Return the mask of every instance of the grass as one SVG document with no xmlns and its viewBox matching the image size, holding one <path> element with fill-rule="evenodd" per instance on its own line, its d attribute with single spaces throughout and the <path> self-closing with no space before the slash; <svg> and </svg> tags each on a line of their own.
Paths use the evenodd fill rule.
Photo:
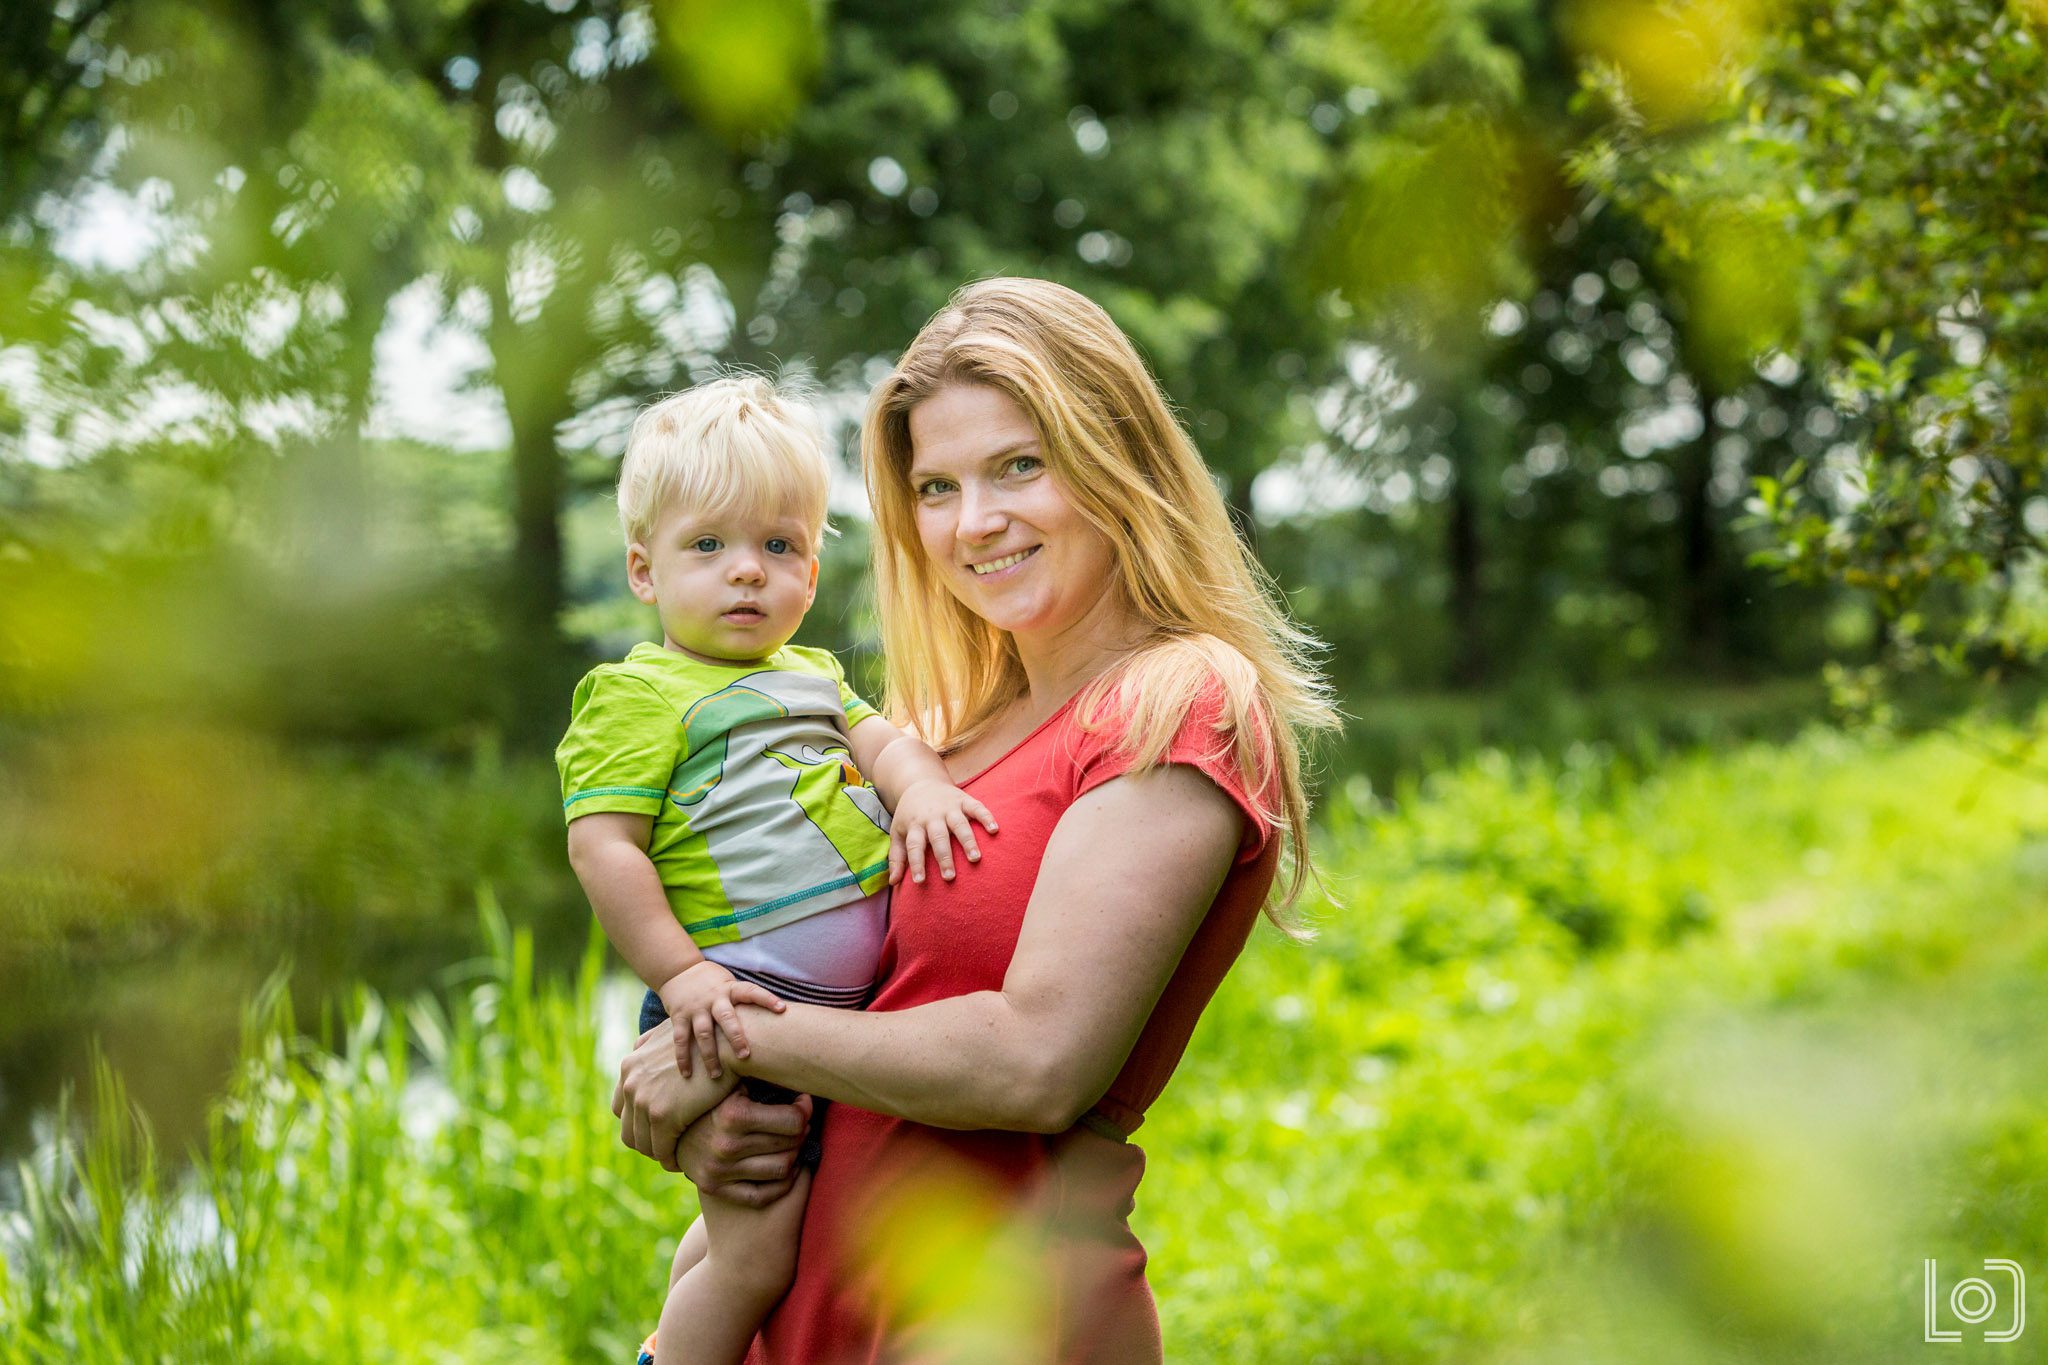
<svg viewBox="0 0 2048 1365">
<path fill-rule="evenodd" d="M 1892 1360 L 1922 1346 L 1916 1311 L 1922 1257 L 1942 1254 L 1959 1275 L 1991 1255 L 2048 1261 L 2048 1185 L 1992 1177 L 2048 1150 L 2047 1075 L 2014 1023 L 2034 1013 L 2048 976 L 2048 785 L 1995 771 L 1945 739 L 1872 746 L 1817 732 L 1788 747 L 1685 759 L 1638 781 L 1589 756 L 1549 769 L 1489 758 L 1405 792 L 1394 808 L 1332 813 L 1332 865 L 1346 908 L 1328 913 L 1317 946 L 1258 941 L 1206 1015 L 1187 1063 L 1141 1138 L 1159 1157 L 1138 1209 L 1175 1358 L 1285 1360 L 1647 1359 Z M 1566 1347 L 1589 1299 L 1619 1326 Z M 1854 1283 L 1812 1283 L 1845 1265 Z"/>
<path fill-rule="evenodd" d="M 404 936 L 417 924 L 453 926 L 472 939 L 475 887 L 488 881 L 521 919 L 580 923 L 584 906 L 563 859 L 555 776 L 547 755 L 504 754 L 488 743 L 438 757 L 397 748 L 364 752 L 333 744 L 292 746 L 257 732 L 184 720 L 120 722 L 101 717 L 35 726 L 0 724 L 0 762 L 12 779 L 0 788 L 0 901 L 8 932 L 0 937 L 0 971 L 154 959 L 169 944 L 204 938 L 269 941 L 307 957 L 306 929 L 347 940 Z M 1674 750 L 1790 735 L 1823 708 L 1816 682 L 1800 679 L 1742 686 L 1621 685 L 1582 696 L 1534 686 L 1517 693 L 1384 695 L 1347 700 L 1355 714 L 1336 768 L 1384 784 L 1458 763 L 1488 747 L 1557 760 L 1575 744 L 1595 744 L 1640 766 Z"/>
<path fill-rule="evenodd" d="M 1948 739 L 1856 740 L 1817 730 L 1788 744 L 1692 754 L 1643 768 L 1586 745 L 1553 762 L 1485 755 L 1381 796 L 1360 780 L 1331 791 L 1322 844 L 1338 906 L 1317 906 L 1321 938 L 1305 947 L 1262 931 L 1205 1016 L 1181 1071 L 1139 1137 L 1152 1159 L 1134 1223 L 1150 1251 L 1171 1359 L 1291 1361 L 1891 1360 L 1920 1349 L 1921 1260 L 1937 1256 L 1949 1283 L 1996 1255 L 2048 1272 L 2048 1069 L 2029 1033 L 2048 974 L 2048 785 L 1994 769 Z M 691 1212 L 688 1188 L 621 1148 L 603 1102 L 631 1001 L 607 997 L 594 944 L 573 980 L 536 980 L 530 939 L 498 928 L 472 979 L 399 1008 L 361 992 L 324 1041 L 300 1041 L 276 986 L 252 1010 L 242 1064 L 195 1160 L 174 1175 L 132 1122 L 64 1126 L 27 1166 L 22 1207 L 7 1220 L 0 1361 L 624 1360 L 655 1309 L 668 1253 Z M 1016 1242 L 935 1213 L 947 1251 L 933 1301 L 957 1321 L 1000 1321 Z M 119 1081 L 106 1074 L 94 1112 L 120 1115 Z"/>
<path fill-rule="evenodd" d="M 1806 675 L 1745 682 L 1695 681 L 1665 678 L 1613 683 L 1590 689 L 1573 689 L 1556 680 L 1536 677 L 1485 690 L 1360 691 L 1346 694 L 1341 703 L 1348 717 L 1335 765 L 1341 772 L 1364 774 L 1387 785 L 1408 774 L 1437 771 L 1488 749 L 1557 761 L 1575 744 L 1592 744 L 1638 764 L 1659 761 L 1670 754 L 1698 748 L 1724 749 L 1755 740 L 1786 741 L 1828 712 L 1827 696 L 1818 677 Z"/>
</svg>

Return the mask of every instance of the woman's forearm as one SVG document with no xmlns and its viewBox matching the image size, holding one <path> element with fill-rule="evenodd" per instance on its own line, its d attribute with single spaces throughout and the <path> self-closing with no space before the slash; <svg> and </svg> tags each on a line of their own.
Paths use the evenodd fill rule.
<svg viewBox="0 0 2048 1365">
<path fill-rule="evenodd" d="M 723 1063 L 788 1088 L 940 1128 L 1063 1132 L 1098 1095 L 1084 1092 L 1088 1082 L 1053 1062 L 1054 1048 L 1030 1046 L 1043 1031 L 1001 991 L 983 991 L 932 1002 L 903 1011 L 857 1012 L 794 1004 L 781 1014 L 750 1006 L 741 1007 L 752 1056 L 741 1062 L 720 1038 Z"/>
<path fill-rule="evenodd" d="M 723 1064 L 793 1089 L 936 1127 L 1063 1132 L 1110 1089 L 1230 866 L 1242 831 L 1242 815 L 1211 781 L 1193 769 L 1178 765 L 1136 778 L 1118 778 L 1077 799 L 1050 840 L 1003 987 L 932 1001 L 897 1011 L 846 1011 L 791 1004 L 785 1013 L 742 1007 L 751 1056 L 743 1062 L 722 1050 Z"/>
</svg>

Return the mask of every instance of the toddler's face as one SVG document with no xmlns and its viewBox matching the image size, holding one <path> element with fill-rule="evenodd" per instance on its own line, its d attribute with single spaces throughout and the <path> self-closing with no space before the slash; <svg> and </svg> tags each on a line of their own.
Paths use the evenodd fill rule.
<svg viewBox="0 0 2048 1365">
<path fill-rule="evenodd" d="M 799 517 L 739 513 L 709 516 L 672 503 L 663 509 L 646 544 L 635 543 L 628 547 L 629 581 L 637 598 L 657 607 L 668 647 L 713 664 L 752 664 L 765 659 L 794 635 L 814 597 L 819 562 L 811 549 L 814 533 Z"/>
</svg>

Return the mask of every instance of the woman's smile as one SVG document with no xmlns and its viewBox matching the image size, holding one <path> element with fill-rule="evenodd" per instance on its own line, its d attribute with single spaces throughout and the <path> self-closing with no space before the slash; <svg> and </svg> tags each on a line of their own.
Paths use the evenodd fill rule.
<svg viewBox="0 0 2048 1365">
<path fill-rule="evenodd" d="M 970 563 L 969 567 L 979 580 L 984 583 L 1006 579 L 1029 558 L 1037 553 L 1039 546 L 1033 546 L 999 558 Z"/>
</svg>

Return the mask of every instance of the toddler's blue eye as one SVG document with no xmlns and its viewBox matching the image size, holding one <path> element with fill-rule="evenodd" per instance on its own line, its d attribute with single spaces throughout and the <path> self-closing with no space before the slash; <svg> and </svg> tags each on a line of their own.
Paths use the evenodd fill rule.
<svg viewBox="0 0 2048 1365">
<path fill-rule="evenodd" d="M 794 547 L 788 539 L 778 537 L 769 539 L 766 543 L 766 547 L 769 553 L 778 555 L 789 553 Z"/>
<path fill-rule="evenodd" d="M 714 537 L 705 536 L 697 539 L 693 544 L 693 548 L 701 552 L 708 553 L 716 552 L 720 547 L 720 542 Z"/>
</svg>

